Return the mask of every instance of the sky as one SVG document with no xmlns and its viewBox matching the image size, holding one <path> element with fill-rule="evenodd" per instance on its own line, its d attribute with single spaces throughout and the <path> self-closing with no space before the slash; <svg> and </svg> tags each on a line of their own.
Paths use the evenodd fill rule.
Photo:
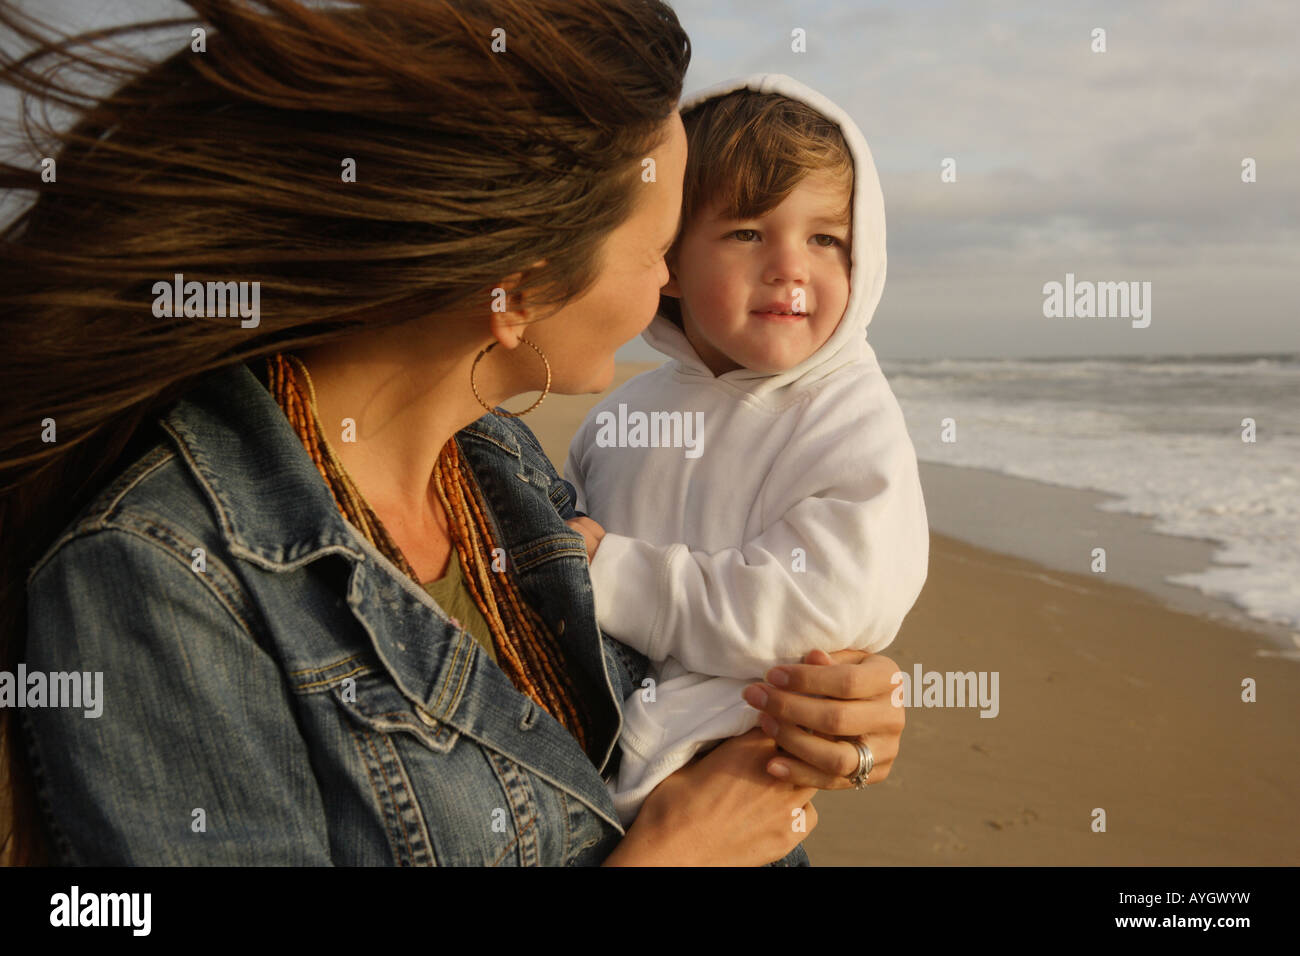
<svg viewBox="0 0 1300 956">
<path fill-rule="evenodd" d="M 753 72 L 784 72 L 824 93 L 854 117 L 870 145 L 885 197 L 888 267 L 883 296 L 867 335 L 881 360 L 929 358 L 1261 353 L 1300 351 L 1295 301 L 1300 290 L 1300 76 L 1300 5 L 1290 0 L 1137 0 L 1133 2 L 931 1 L 865 3 L 846 0 L 678 0 L 672 4 L 693 42 L 686 92 Z M 1079 282 L 1151 282 L 1150 324 L 1142 329 L 1123 318 L 1046 318 L 1043 286 L 1071 274 Z M 159 0 L 41 0 L 41 11 L 62 25 L 80 27 L 175 10 Z M 618 352 L 624 360 L 659 357 L 636 339 Z M 807 52 L 791 51 L 791 30 L 806 31 Z M 1242 183 L 1242 160 L 1255 159 L 1257 182 Z M 1106 30 L 1106 53 L 1092 52 L 1094 28 Z M 941 181 L 941 163 L 955 160 L 956 182 Z"/>
</svg>

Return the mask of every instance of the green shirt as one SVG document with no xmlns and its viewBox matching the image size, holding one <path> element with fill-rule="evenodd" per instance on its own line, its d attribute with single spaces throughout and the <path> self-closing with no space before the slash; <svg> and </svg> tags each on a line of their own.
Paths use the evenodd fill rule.
<svg viewBox="0 0 1300 956">
<path fill-rule="evenodd" d="M 426 582 L 421 585 L 445 613 L 455 621 L 459 627 L 466 631 L 484 648 L 491 659 L 496 663 L 496 657 L 489 626 L 476 605 L 465 583 L 457 549 L 453 545 L 447 570 L 443 577 Z"/>
</svg>

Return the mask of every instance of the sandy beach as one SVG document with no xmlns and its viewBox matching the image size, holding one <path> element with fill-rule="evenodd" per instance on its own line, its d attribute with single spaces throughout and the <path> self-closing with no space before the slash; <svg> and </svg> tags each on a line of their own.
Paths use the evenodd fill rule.
<svg viewBox="0 0 1300 956">
<path fill-rule="evenodd" d="M 1126 553 L 1141 555 L 1142 574 L 1071 572 L 1025 510 L 1026 489 L 976 470 L 922 466 L 922 477 L 932 529 L 929 578 L 919 599 L 887 654 L 905 672 L 998 672 L 997 716 L 981 718 L 979 706 L 910 707 L 899 758 L 888 780 L 865 791 L 825 791 L 815 799 L 821 822 L 805 843 L 814 865 L 1294 865 L 1300 862 L 1300 832 L 1294 800 L 1300 791 L 1300 665 L 1277 633 L 1236 623 L 1232 612 L 1189 590 L 1159 584 L 1160 576 L 1199 560 L 1196 542 L 1145 539 L 1137 518 L 1111 532 L 1134 544 Z M 560 470 L 573 432 L 599 396 L 550 396 L 527 420 Z M 1034 507 L 1076 523 L 1093 520 L 1085 494 L 1025 481 L 1040 499 Z M 620 363 L 614 387 L 655 363 Z M 1013 528 L 986 516 L 1015 510 L 1022 518 Z M 1255 702 L 1241 700 L 1246 679 L 1254 681 Z M 1105 813 L 1105 832 L 1094 830 L 1098 808 Z"/>
</svg>

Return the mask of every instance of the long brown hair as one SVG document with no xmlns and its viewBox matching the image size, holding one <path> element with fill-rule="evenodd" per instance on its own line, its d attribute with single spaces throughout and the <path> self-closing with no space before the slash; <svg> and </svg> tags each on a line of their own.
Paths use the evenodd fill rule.
<svg viewBox="0 0 1300 956">
<path fill-rule="evenodd" d="M 596 281 L 602 242 L 633 211 L 640 159 L 655 148 L 680 95 L 691 46 L 673 11 L 659 0 L 359 0 L 329 7 L 292 0 L 186 0 L 194 17 L 152 21 L 67 36 L 0 0 L 0 28 L 30 45 L 30 52 L 0 51 L 0 86 L 20 91 L 28 157 L 0 163 L 0 188 L 37 192 L 34 202 L 0 234 L 0 659 L 0 669 L 13 671 L 26 643 L 26 573 L 99 488 L 153 437 L 152 420 L 201 376 L 221 366 L 363 333 L 376 327 L 473 309 L 502 278 L 518 272 L 538 303 L 560 306 Z M 0 863 L 45 861 L 42 829 L 12 708 L 0 713 L 0 829 Z M 201 282 L 258 281 L 263 295 L 260 324 L 245 329 L 237 318 L 155 318 L 153 285 L 176 274 Z M 161 60 L 119 46 L 117 40 L 162 32 L 177 51 Z M 71 127 L 33 126 L 28 97 L 71 113 Z M 41 440 L 45 419 L 55 420 L 57 442 Z M 355 161 L 355 182 L 344 181 L 344 160 Z"/>
</svg>

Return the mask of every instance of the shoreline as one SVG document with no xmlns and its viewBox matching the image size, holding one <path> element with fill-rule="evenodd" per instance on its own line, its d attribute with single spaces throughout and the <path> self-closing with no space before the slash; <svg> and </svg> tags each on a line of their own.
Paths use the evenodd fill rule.
<svg viewBox="0 0 1300 956">
<path fill-rule="evenodd" d="M 1213 558 L 1220 545 L 1213 540 L 1170 535 L 1154 530 L 1155 519 L 1146 516 L 1101 510 L 1098 505 L 1121 497 L 1115 494 L 1016 477 L 989 469 L 923 461 L 919 462 L 931 531 L 1004 556 L 1024 559 L 1052 570 L 1079 573 L 1113 585 L 1137 588 L 1170 609 L 1199 616 L 1268 638 L 1278 656 L 1300 662 L 1300 629 L 1256 618 L 1237 605 L 1189 586 L 1168 582 L 1167 577 L 1221 566 Z M 1099 545 L 1107 549 L 1107 570 L 1104 575 L 1090 572 L 1091 550 Z"/>
</svg>

